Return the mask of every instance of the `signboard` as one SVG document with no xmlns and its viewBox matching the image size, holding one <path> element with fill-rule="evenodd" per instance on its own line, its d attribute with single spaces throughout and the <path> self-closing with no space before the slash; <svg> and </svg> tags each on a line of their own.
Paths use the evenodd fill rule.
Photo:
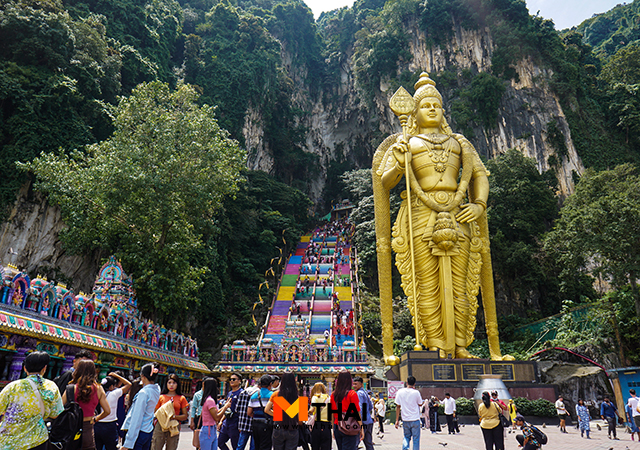
<svg viewBox="0 0 640 450">
<path fill-rule="evenodd" d="M 387 382 L 388 386 L 387 385 L 388 393 L 388 398 L 391 399 L 395 399 L 397 391 L 405 386 L 403 381 L 389 381 Z"/>
<path fill-rule="evenodd" d="M 502 381 L 514 381 L 514 364 L 491 364 L 491 374 L 497 374 L 502 375 Z"/>
<path fill-rule="evenodd" d="M 465 381 L 476 381 L 481 380 L 479 376 L 484 374 L 484 364 L 462 364 L 462 379 Z"/>
<path fill-rule="evenodd" d="M 432 364 L 433 376 L 433 381 L 455 381 L 456 379 L 455 368 L 455 364 Z"/>
</svg>

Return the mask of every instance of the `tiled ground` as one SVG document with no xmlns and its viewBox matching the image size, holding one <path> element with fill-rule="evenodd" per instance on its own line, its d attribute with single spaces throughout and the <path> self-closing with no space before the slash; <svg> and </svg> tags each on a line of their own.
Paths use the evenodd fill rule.
<svg viewBox="0 0 640 450">
<path fill-rule="evenodd" d="M 625 433 L 622 428 L 617 429 L 620 440 L 616 441 L 607 439 L 606 426 L 599 432 L 595 424 L 603 421 L 592 421 L 592 440 L 581 439 L 579 431 L 574 428 L 569 430 L 568 434 L 560 433 L 557 427 L 548 427 L 543 430 L 549 438 L 549 443 L 542 448 L 546 450 L 640 450 L 640 441 L 631 441 L 630 435 Z M 444 431 L 434 435 L 423 430 L 421 434 L 420 445 L 420 450 L 484 450 L 484 444 L 479 426 L 475 425 L 467 425 L 461 428 L 461 434 L 449 435 Z M 402 428 L 397 430 L 392 426 L 386 426 L 384 439 L 374 438 L 375 450 L 402 450 Z M 178 450 L 194 450 L 191 445 L 192 433 L 187 427 L 183 427 Z M 505 434 L 505 450 L 518 450 L 518 445 L 514 434 Z M 338 450 L 334 441 L 333 450 Z"/>
</svg>

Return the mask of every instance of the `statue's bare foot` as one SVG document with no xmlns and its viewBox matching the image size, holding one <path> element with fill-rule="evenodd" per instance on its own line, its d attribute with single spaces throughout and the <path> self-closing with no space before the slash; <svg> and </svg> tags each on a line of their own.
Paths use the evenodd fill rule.
<svg viewBox="0 0 640 450">
<path fill-rule="evenodd" d="M 496 358 L 491 357 L 493 358 L 490 359 L 494 360 L 511 361 L 515 360 L 515 358 L 513 356 L 509 355 L 503 355 Z"/>
<path fill-rule="evenodd" d="M 455 357 L 458 359 L 477 359 L 478 357 L 474 355 L 473 355 L 465 348 L 461 347 L 457 347 Z"/>
</svg>

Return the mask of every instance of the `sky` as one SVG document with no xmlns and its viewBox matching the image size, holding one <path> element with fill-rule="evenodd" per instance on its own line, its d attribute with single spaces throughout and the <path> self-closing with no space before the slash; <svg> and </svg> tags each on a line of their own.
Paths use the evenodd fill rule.
<svg viewBox="0 0 640 450">
<path fill-rule="evenodd" d="M 541 17 L 553 20 L 558 30 L 572 27 L 577 25 L 594 14 L 608 11 L 618 4 L 624 3 L 622 1 L 608 0 L 528 0 L 527 4 L 530 14 L 535 15 L 539 9 Z M 352 7 L 354 0 L 304 0 L 312 10 L 316 18 L 324 11 L 329 11 L 346 6 Z"/>
</svg>

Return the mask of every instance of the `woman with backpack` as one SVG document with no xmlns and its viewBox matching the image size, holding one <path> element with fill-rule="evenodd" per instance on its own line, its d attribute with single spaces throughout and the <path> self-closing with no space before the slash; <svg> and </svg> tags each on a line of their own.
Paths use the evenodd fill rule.
<svg viewBox="0 0 640 450">
<path fill-rule="evenodd" d="M 155 407 L 155 411 L 158 411 L 165 403 L 172 402 L 174 409 L 174 415 L 170 419 L 182 422 L 188 419 L 188 412 L 189 404 L 185 397 L 182 395 L 179 377 L 175 374 L 171 374 L 167 380 L 165 386 Z M 152 440 L 152 450 L 161 450 L 166 446 L 166 450 L 176 450 L 179 442 L 179 433 L 173 437 L 170 431 L 164 431 L 159 421 L 157 421 L 154 428 Z"/>
<path fill-rule="evenodd" d="M 94 427 L 95 443 L 98 450 L 106 449 L 104 450 L 116 450 L 119 436 L 117 420 L 118 404 L 120 400 L 131 389 L 131 382 L 130 382 L 116 373 L 112 372 L 102 380 L 102 386 L 106 393 L 106 397 L 111 411 L 108 415 L 101 419 L 97 418 Z M 116 387 L 120 382 L 123 386 L 120 388 Z"/>
<path fill-rule="evenodd" d="M 81 407 L 83 414 L 82 441 L 82 450 L 95 450 L 94 425 L 97 421 L 106 417 L 111 413 L 111 409 L 102 386 L 96 382 L 96 371 L 94 362 L 91 360 L 80 360 L 76 368 L 73 373 L 72 383 L 68 386 L 62 396 L 62 400 L 65 405 L 69 401 L 75 401 Z M 103 411 L 97 416 L 94 415 L 98 403 Z"/>
<path fill-rule="evenodd" d="M 213 378 L 206 378 L 203 382 L 203 391 L 201 403 L 202 407 L 201 420 L 203 428 L 194 431 L 199 432 L 200 446 L 200 450 L 217 450 L 217 425 L 224 417 L 226 411 L 231 405 L 232 401 L 230 398 L 223 407 L 219 410 L 216 404 L 216 399 L 218 396 L 218 382 Z"/>
<path fill-rule="evenodd" d="M 134 396 L 123 425 L 121 429 L 127 431 L 124 439 L 124 443 L 120 450 L 150 450 L 153 428 L 154 410 L 160 396 L 160 389 L 155 382 L 158 374 L 158 370 L 156 366 L 150 363 L 143 366 L 140 372 L 140 378 L 142 383 L 142 387 Z"/>
<path fill-rule="evenodd" d="M 331 395 L 331 408 L 334 412 L 340 409 L 342 418 L 337 413 L 333 413 L 333 424 L 334 438 L 337 444 L 338 450 L 356 450 L 358 446 L 358 435 L 360 440 L 364 439 L 364 432 L 361 417 L 357 421 L 358 427 L 355 426 L 356 421 L 349 419 L 352 423 L 348 423 L 345 415 L 350 406 L 353 405 L 360 415 L 360 404 L 357 392 L 351 389 L 353 384 L 351 374 L 346 370 L 342 370 L 336 379 L 335 388 Z M 351 429 L 346 430 L 345 424 L 349 424 Z M 355 433 L 356 429 L 360 430 L 359 433 Z M 339 418 L 343 419 L 340 422 Z"/>
<path fill-rule="evenodd" d="M 273 450 L 297 450 L 299 439 L 299 432 L 298 428 L 299 424 L 298 415 L 292 418 L 283 411 L 281 421 L 274 420 L 274 425 L 272 433 L 272 446 Z M 264 410 L 266 414 L 273 416 L 273 406 L 276 398 L 281 397 L 290 404 L 294 404 L 298 399 L 298 390 L 294 373 L 285 373 L 282 377 L 280 383 L 279 390 L 273 394 L 266 405 Z"/>
<path fill-rule="evenodd" d="M 43 378 L 50 360 L 49 356 L 46 352 L 36 351 L 27 355 L 24 362 L 24 369 L 28 377 L 8 383 L 0 393 L 0 418 L 0 449 L 7 450 L 47 450 L 49 436 L 44 419 L 57 417 L 63 410 L 63 404 L 56 384 L 52 381 Z"/>
</svg>

